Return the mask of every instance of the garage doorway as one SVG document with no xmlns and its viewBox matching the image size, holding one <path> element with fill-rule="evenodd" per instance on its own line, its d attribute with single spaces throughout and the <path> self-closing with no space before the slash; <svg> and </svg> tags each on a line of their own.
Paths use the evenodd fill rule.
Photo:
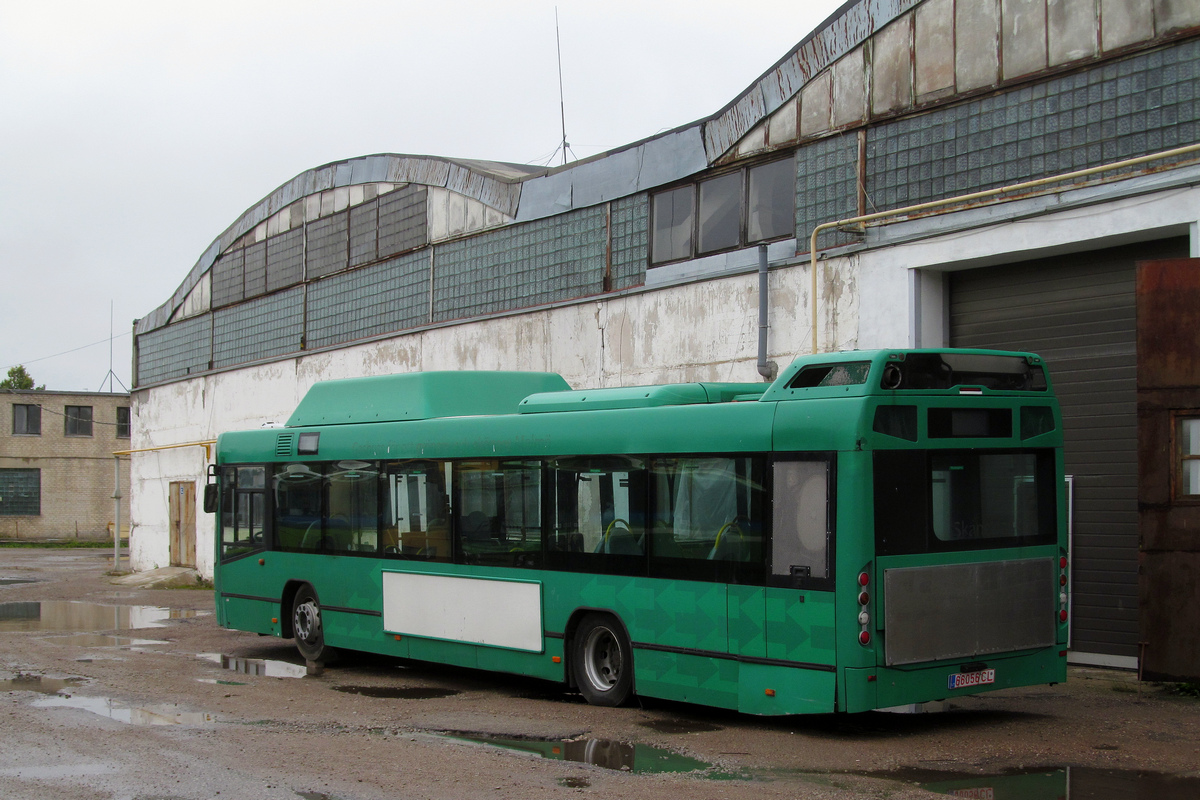
<svg viewBox="0 0 1200 800">
<path fill-rule="evenodd" d="M 1133 668 L 1139 655 L 1139 595 L 1137 360 L 1135 262 L 1146 259 L 1186 256 L 1189 242 L 1185 236 L 950 274 L 950 341 L 953 346 L 1033 351 L 1045 359 L 1061 403 L 1064 422 L 1066 472 L 1075 476 L 1074 561 L 1071 646 L 1074 659 L 1083 653 L 1097 656 L 1086 662 Z"/>
</svg>

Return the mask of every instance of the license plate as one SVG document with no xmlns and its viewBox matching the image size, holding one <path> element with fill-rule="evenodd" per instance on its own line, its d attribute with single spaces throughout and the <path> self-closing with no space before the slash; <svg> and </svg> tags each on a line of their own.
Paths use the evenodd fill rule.
<svg viewBox="0 0 1200 800">
<path fill-rule="evenodd" d="M 991 684 L 995 682 L 995 669 L 987 669 L 981 671 L 951 674 L 948 678 L 948 689 L 956 689 Z"/>
</svg>

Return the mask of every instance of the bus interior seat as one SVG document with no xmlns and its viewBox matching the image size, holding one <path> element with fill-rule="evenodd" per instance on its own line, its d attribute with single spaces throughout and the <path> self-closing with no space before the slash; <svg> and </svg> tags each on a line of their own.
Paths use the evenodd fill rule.
<svg viewBox="0 0 1200 800">
<path fill-rule="evenodd" d="M 751 561 L 751 551 L 758 538 L 751 539 L 752 534 L 736 527 L 723 531 L 723 535 L 719 535 L 707 557 L 708 560 L 731 561 Z"/>
<path fill-rule="evenodd" d="M 299 546 L 301 550 L 310 551 L 315 551 L 320 549 L 322 534 L 321 520 L 317 519 L 310 523 L 301 538 Z"/>
<path fill-rule="evenodd" d="M 629 555 L 643 555 L 645 551 L 644 536 L 623 528 L 614 531 L 600 541 L 595 552 Z"/>
</svg>

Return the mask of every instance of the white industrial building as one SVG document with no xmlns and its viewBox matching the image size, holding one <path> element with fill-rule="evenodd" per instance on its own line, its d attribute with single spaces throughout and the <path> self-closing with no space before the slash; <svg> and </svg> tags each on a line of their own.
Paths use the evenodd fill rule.
<svg viewBox="0 0 1200 800">
<path fill-rule="evenodd" d="M 706 119 L 577 163 L 551 169 L 432 156 L 376 154 L 312 168 L 272 191 L 215 239 L 167 301 L 135 324 L 133 449 L 165 448 L 214 439 L 220 432 L 284 421 L 314 381 L 422 370 L 491 369 L 558 371 L 575 388 L 705 380 L 755 381 L 802 353 L 857 348 L 984 346 L 1037 351 L 1046 358 L 1063 402 L 1074 507 L 1073 660 L 1193 677 L 1200 659 L 1199 546 L 1178 533 L 1200 521 L 1200 498 L 1180 482 L 1180 441 L 1164 432 L 1200 408 L 1200 377 L 1154 364 L 1200 363 L 1198 334 L 1170 321 L 1175 299 L 1199 286 L 1200 182 L 1200 4 L 1175 0 L 863 0 L 848 3 L 723 109 Z M 169 492 L 203 486 L 212 452 L 195 445 L 133 455 L 131 559 L 136 569 L 191 563 L 205 576 L 213 571 L 213 518 L 195 518 L 195 550 L 172 544 Z M 767 350 L 759 352 L 760 253 L 766 248 Z M 1174 263 L 1169 292 L 1143 274 L 1139 261 Z M 809 239 L 818 225 L 848 220 L 819 234 L 815 272 Z"/>
</svg>

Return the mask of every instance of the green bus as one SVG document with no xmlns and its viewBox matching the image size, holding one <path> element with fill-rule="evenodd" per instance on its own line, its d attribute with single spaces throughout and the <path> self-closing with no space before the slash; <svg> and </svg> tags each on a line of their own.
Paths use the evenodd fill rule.
<svg viewBox="0 0 1200 800">
<path fill-rule="evenodd" d="M 697 383 L 574 391 L 555 373 L 427 372 L 330 381 L 313 385 L 284 427 L 223 433 L 205 493 L 205 510 L 217 512 L 215 588 L 220 625 L 294 640 L 304 659 L 320 663 L 340 649 L 531 676 L 568 684 L 594 705 L 620 705 L 636 694 L 763 714 L 854 712 L 907 705 L 994 689 L 1065 681 L 1067 636 L 1067 553 L 1061 417 L 1042 359 L 1027 353 L 948 349 L 833 353 L 800 357 L 772 383 Z"/>
</svg>

